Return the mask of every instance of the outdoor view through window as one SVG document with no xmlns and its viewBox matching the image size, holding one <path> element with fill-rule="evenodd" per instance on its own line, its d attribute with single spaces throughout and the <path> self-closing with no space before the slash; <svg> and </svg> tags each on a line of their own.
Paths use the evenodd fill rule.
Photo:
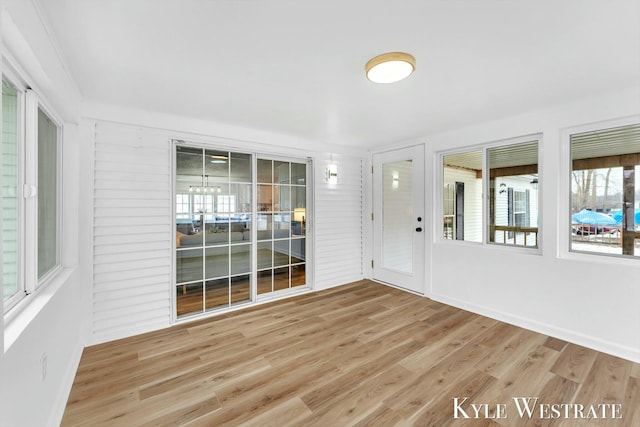
<svg viewBox="0 0 640 427">
<path fill-rule="evenodd" d="M 640 124 L 576 134 L 571 135 L 572 168 L 571 173 L 571 250 L 578 251 L 640 257 Z"/>
</svg>

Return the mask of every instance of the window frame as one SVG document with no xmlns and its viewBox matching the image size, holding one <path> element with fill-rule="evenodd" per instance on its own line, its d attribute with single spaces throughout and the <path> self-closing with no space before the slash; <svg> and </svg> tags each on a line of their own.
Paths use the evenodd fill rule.
<svg viewBox="0 0 640 427">
<path fill-rule="evenodd" d="M 23 80 L 19 78 L 14 71 L 3 63 L 2 77 L 10 81 L 16 89 L 18 94 L 18 112 L 19 114 L 17 126 L 17 153 L 18 157 L 17 172 L 17 186 L 16 190 L 18 202 L 17 227 L 16 233 L 18 241 L 17 246 L 17 292 L 6 300 L 3 299 L 3 313 L 7 313 L 19 303 L 27 294 L 24 277 L 25 267 L 24 265 L 25 261 L 24 251 L 25 247 L 25 226 L 24 222 L 25 208 L 23 193 L 24 180 L 25 138 L 25 100 L 26 86 Z"/>
<path fill-rule="evenodd" d="M 561 169 L 559 184 L 565 197 L 560 197 L 559 204 L 560 213 L 559 229 L 565 232 L 559 232 L 558 247 L 559 256 L 565 259 L 579 260 L 600 263 L 634 266 L 638 265 L 639 256 L 599 252 L 579 250 L 572 249 L 572 221 L 571 216 L 573 159 L 571 141 L 572 135 L 584 133 L 602 131 L 640 124 L 640 115 L 634 115 L 564 128 L 561 132 L 561 140 L 559 146 L 560 151 Z"/>
<path fill-rule="evenodd" d="M 438 177 L 434 182 L 436 189 L 435 193 L 437 198 L 435 217 L 440 219 L 434 222 L 436 229 L 434 235 L 435 243 L 471 245 L 478 245 L 503 250 L 513 251 L 531 254 L 541 255 L 543 246 L 542 232 L 543 218 L 542 209 L 543 191 L 542 158 L 543 134 L 540 132 L 478 144 L 464 146 L 449 150 L 443 150 L 436 153 Z M 538 233 L 536 246 L 508 244 L 490 241 L 490 179 L 486 179 L 489 175 L 490 170 L 489 159 L 489 151 L 494 148 L 537 142 L 537 170 L 538 180 L 536 192 L 537 202 L 537 223 Z M 482 191 L 482 210 L 481 214 L 482 240 L 478 241 L 449 239 L 445 238 L 444 217 L 444 190 L 446 183 L 444 177 L 445 167 L 444 162 L 445 156 L 474 152 L 481 152 L 482 158 L 482 181 L 481 185 Z"/>
<path fill-rule="evenodd" d="M 21 303 L 30 301 L 29 296 L 35 294 L 56 280 L 63 270 L 62 255 L 63 251 L 62 242 L 64 233 L 63 224 L 63 146 L 64 124 L 60 117 L 41 94 L 31 87 L 18 69 L 8 57 L 2 56 L 2 76 L 8 79 L 17 89 L 21 95 L 19 105 L 20 117 L 18 125 L 19 178 L 18 182 L 19 214 L 17 232 L 20 240 L 18 255 L 18 292 L 3 302 L 3 313 L 6 319 L 11 318 L 25 306 Z M 55 244 L 55 265 L 38 279 L 38 260 L 38 110 L 41 110 L 56 127 L 56 204 L 55 223 L 57 228 Z"/>
</svg>

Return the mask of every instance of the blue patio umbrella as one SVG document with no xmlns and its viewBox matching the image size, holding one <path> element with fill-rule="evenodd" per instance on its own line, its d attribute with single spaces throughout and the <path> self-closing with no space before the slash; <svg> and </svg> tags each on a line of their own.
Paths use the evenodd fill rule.
<svg viewBox="0 0 640 427">
<path fill-rule="evenodd" d="M 611 225 L 615 225 L 619 223 L 612 217 L 606 214 L 594 211 L 584 209 L 572 215 L 572 222 L 577 224 L 598 225 L 606 226 Z"/>
<path fill-rule="evenodd" d="M 622 211 L 621 209 L 614 212 L 613 211 L 612 217 L 616 220 L 618 224 L 622 223 Z M 640 208 L 635 208 L 634 220 L 634 224 L 636 225 L 640 225 Z"/>
</svg>

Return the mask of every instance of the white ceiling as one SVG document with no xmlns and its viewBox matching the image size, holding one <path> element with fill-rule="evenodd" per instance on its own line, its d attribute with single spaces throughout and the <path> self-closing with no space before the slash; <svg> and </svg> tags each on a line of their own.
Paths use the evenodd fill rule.
<svg viewBox="0 0 640 427">
<path fill-rule="evenodd" d="M 640 1 L 629 0 L 219 0 L 36 0 L 71 72 L 87 101 L 125 106 L 277 132 L 321 142 L 362 147 L 373 147 L 500 117 L 504 117 L 603 92 L 635 86 L 640 78 Z M 387 51 L 407 51 L 417 58 L 417 71 L 404 82 L 379 86 L 366 80 L 363 66 L 371 57 Z"/>
</svg>

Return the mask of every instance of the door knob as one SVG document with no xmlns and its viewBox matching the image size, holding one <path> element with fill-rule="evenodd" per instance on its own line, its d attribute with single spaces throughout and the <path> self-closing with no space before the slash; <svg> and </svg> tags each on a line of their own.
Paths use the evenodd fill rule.
<svg viewBox="0 0 640 427">
<path fill-rule="evenodd" d="M 422 232 L 422 228 L 421 227 L 417 227 L 416 230 L 416 232 Z"/>
</svg>

